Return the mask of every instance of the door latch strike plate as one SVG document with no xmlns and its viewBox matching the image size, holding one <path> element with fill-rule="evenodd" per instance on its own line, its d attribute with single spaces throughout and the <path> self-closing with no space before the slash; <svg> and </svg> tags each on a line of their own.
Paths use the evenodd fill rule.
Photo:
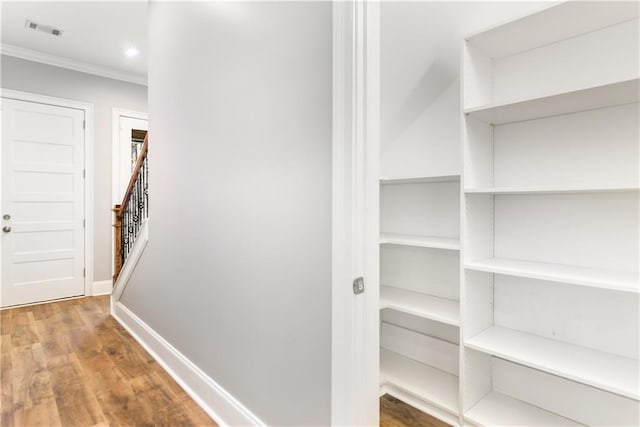
<svg viewBox="0 0 640 427">
<path fill-rule="evenodd" d="M 363 293 L 365 289 L 364 281 L 364 277 L 357 277 L 353 282 L 353 290 L 354 294 L 358 295 Z"/>
</svg>

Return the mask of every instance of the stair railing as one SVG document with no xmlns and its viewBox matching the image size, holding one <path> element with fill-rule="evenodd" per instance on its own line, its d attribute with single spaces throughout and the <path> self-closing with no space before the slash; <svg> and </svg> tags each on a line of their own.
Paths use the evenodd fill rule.
<svg viewBox="0 0 640 427">
<path fill-rule="evenodd" d="M 148 133 L 146 135 L 121 204 L 116 204 L 113 209 L 114 215 L 114 275 L 113 280 L 116 281 L 129 254 L 134 244 L 144 220 L 148 218 Z"/>
</svg>

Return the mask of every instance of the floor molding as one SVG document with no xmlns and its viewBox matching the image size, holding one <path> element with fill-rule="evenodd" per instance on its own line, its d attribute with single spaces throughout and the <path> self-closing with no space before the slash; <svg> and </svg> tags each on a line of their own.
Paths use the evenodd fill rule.
<svg viewBox="0 0 640 427">
<path fill-rule="evenodd" d="M 92 285 L 92 289 L 91 294 L 93 296 L 97 296 L 111 294 L 113 286 L 113 280 L 103 280 L 101 281 L 94 281 Z"/>
<path fill-rule="evenodd" d="M 262 421 L 175 348 L 120 302 L 115 302 L 112 295 L 112 315 L 145 349 L 165 370 L 194 400 L 199 406 L 221 426 L 266 426 Z"/>
<path fill-rule="evenodd" d="M 132 275 L 147 245 L 149 238 L 148 223 L 148 219 L 143 222 L 133 245 L 113 287 L 112 297 L 113 302 L 118 302 Z"/>
</svg>

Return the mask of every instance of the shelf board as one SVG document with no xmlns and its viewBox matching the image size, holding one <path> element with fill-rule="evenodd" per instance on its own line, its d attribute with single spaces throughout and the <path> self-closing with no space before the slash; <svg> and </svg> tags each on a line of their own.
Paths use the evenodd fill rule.
<svg viewBox="0 0 640 427">
<path fill-rule="evenodd" d="M 389 286 L 381 286 L 380 291 L 380 308 L 383 309 L 387 308 L 447 324 L 455 326 L 459 326 L 459 302 L 452 300 L 406 290 Z"/>
<path fill-rule="evenodd" d="M 493 391 L 485 396 L 468 411 L 463 417 L 475 425 L 486 426 L 579 426 L 583 425 L 524 402 L 495 391 Z"/>
<path fill-rule="evenodd" d="M 573 266 L 499 258 L 492 258 L 465 264 L 466 269 L 471 270 L 529 278 L 612 290 L 639 293 L 638 274 L 636 273 Z"/>
<path fill-rule="evenodd" d="M 454 414 L 457 413 L 458 403 L 458 377 L 448 373 L 431 367 L 388 350 L 380 348 L 380 377 L 381 385 L 389 384 L 397 388 L 417 397 L 434 406 Z"/>
<path fill-rule="evenodd" d="M 536 119 L 564 114 L 596 109 L 637 102 L 640 98 L 640 79 L 636 78 L 630 80 L 619 82 L 558 94 L 542 97 L 465 109 L 464 113 L 481 121 L 495 125 Z"/>
<path fill-rule="evenodd" d="M 636 400 L 640 397 L 638 380 L 640 372 L 638 360 L 628 358 L 546 338 L 508 328 L 493 326 L 466 341 L 465 346 L 498 357 L 543 371 Z"/>
<path fill-rule="evenodd" d="M 617 186 L 613 187 L 528 187 L 504 187 L 470 188 L 463 190 L 467 194 L 485 194 L 506 195 L 529 194 L 569 194 L 592 193 L 610 193 L 633 192 L 640 192 L 640 187 L 636 186 Z"/>
<path fill-rule="evenodd" d="M 499 58 L 550 44 L 630 20 L 638 17 L 639 9 L 636 2 L 588 2 L 572 1 L 544 8 L 534 13 L 528 13 L 524 16 L 476 33 L 467 37 L 466 40 L 483 51 L 492 58 Z M 544 27 L 544 31 L 539 30 Z"/>
<path fill-rule="evenodd" d="M 456 174 L 443 175 L 423 176 L 406 176 L 388 177 L 386 176 L 380 177 L 380 184 L 403 184 L 426 183 L 454 182 L 460 181 L 460 174 L 458 173 Z"/>
<path fill-rule="evenodd" d="M 428 236 L 418 236 L 390 233 L 381 233 L 380 240 L 380 244 L 389 244 L 409 246 L 429 248 L 452 250 L 460 250 L 460 244 L 458 239 L 438 237 Z"/>
</svg>

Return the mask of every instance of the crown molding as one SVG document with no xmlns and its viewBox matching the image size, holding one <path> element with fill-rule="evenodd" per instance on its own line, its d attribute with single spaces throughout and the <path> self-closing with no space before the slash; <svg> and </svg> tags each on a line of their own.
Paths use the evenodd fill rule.
<svg viewBox="0 0 640 427">
<path fill-rule="evenodd" d="M 113 79 L 137 84 L 147 86 L 147 79 L 136 74 L 119 71 L 111 68 L 74 60 L 67 58 L 42 52 L 24 48 L 18 46 L 2 43 L 0 46 L 0 54 L 5 55 L 40 63 L 68 69 L 85 73 Z"/>
</svg>

